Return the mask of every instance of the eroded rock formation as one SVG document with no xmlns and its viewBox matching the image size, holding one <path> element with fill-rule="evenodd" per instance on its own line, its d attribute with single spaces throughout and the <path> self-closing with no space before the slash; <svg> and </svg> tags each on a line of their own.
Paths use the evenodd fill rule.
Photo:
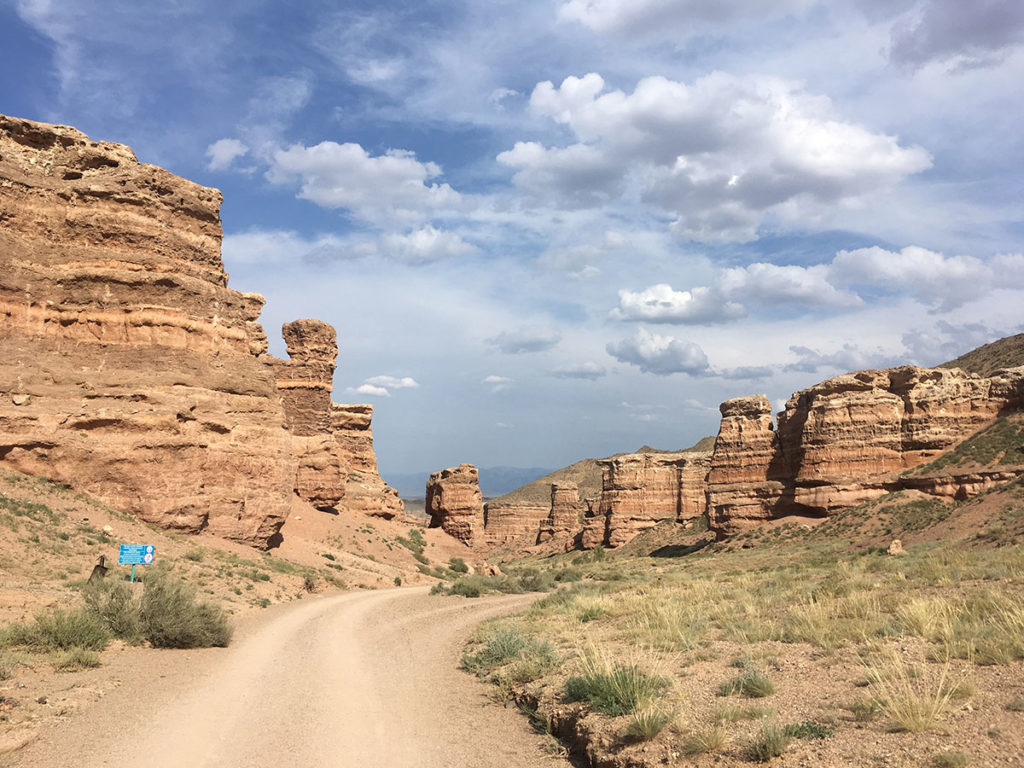
<svg viewBox="0 0 1024 768">
<path fill-rule="evenodd" d="M 205 531 L 256 545 L 267 545 L 284 521 L 294 491 L 322 506 L 338 502 L 346 471 L 333 448 L 329 382 L 336 355 L 333 328 L 305 320 L 286 329 L 292 359 L 283 363 L 267 355 L 267 337 L 258 321 L 264 298 L 230 289 L 221 260 L 220 193 L 140 162 L 126 146 L 93 141 L 75 129 L 0 116 L 0 401 L 0 462 L 81 489 L 151 523 L 192 532 Z"/>
<path fill-rule="evenodd" d="M 984 472 L 950 470 L 941 477 L 904 477 L 903 473 L 948 451 L 995 420 L 998 414 L 1024 406 L 1024 367 L 1005 370 L 984 378 L 957 369 L 928 369 L 904 366 L 885 370 L 867 370 L 836 377 L 793 395 L 780 415 L 774 431 L 767 397 L 739 398 L 722 404 L 722 422 L 708 479 L 708 511 L 710 526 L 720 534 L 729 534 L 774 517 L 792 514 L 823 516 L 908 486 L 936 494 L 964 497 L 1009 473 L 999 470 L 989 479 Z"/>
<path fill-rule="evenodd" d="M 578 484 L 571 482 L 563 482 L 551 484 L 551 500 L 549 513 L 539 531 L 538 542 L 543 542 L 553 538 L 570 538 L 579 532 L 581 527 L 580 520 Z"/>
<path fill-rule="evenodd" d="M 346 405 L 331 403 L 331 427 L 341 463 L 348 471 L 345 488 L 344 509 L 391 519 L 404 514 L 404 504 L 397 491 L 386 484 L 380 476 L 373 446 L 372 426 L 373 406 L 369 404 L 356 404 Z"/>
<path fill-rule="evenodd" d="M 479 477 L 477 468 L 471 464 L 462 464 L 456 467 L 448 468 L 431 474 L 426 486 L 426 511 L 431 517 L 430 527 L 441 527 L 445 532 L 471 546 L 482 540 L 484 522 L 483 499 L 479 486 Z"/>
<path fill-rule="evenodd" d="M 484 529 L 484 542 L 491 546 L 506 546 L 517 545 L 528 546 L 536 543 L 539 531 L 550 515 L 550 506 L 488 502 L 484 507 L 485 524 Z"/>
<path fill-rule="evenodd" d="M 703 451 L 683 451 L 670 453 L 645 453 L 620 455 L 600 462 L 603 471 L 602 490 L 598 515 L 606 518 L 607 534 L 604 543 L 612 547 L 621 546 L 643 531 L 663 520 L 687 520 L 703 516 L 705 508 L 706 477 L 710 463 L 711 453 Z M 587 537 L 592 540 L 595 534 L 591 532 Z"/>
</svg>

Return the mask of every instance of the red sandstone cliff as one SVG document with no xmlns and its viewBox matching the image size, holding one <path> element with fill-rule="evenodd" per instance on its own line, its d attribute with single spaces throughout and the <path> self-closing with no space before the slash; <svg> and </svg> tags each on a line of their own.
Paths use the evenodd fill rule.
<svg viewBox="0 0 1024 768">
<path fill-rule="evenodd" d="M 932 369 L 904 366 L 890 369 L 862 371 L 835 377 L 793 395 L 778 418 L 778 429 L 773 429 L 770 407 L 764 395 L 727 401 L 721 405 L 722 421 L 708 477 L 708 515 L 711 528 L 723 536 L 741 530 L 766 519 L 793 514 L 824 516 L 906 486 L 941 495 L 965 497 L 986 486 L 985 474 L 972 471 L 960 476 L 954 468 L 941 477 L 907 478 L 903 473 L 952 449 L 1004 413 L 1024 407 L 1024 367 L 1008 369 L 984 378 L 958 369 Z M 1005 479 L 1006 471 L 992 473 L 992 482 Z"/>
<path fill-rule="evenodd" d="M 331 326 L 306 320 L 285 327 L 291 360 L 277 361 L 267 354 L 267 337 L 258 321 L 264 298 L 229 289 L 221 260 L 220 193 L 140 162 L 126 146 L 92 141 L 74 129 L 0 116 L 0 377 L 0 460 L 16 469 L 80 488 L 151 523 L 192 532 L 203 531 L 264 546 L 283 524 L 294 491 L 321 507 L 337 505 L 351 476 L 331 423 L 330 383 L 337 351 Z"/>
</svg>

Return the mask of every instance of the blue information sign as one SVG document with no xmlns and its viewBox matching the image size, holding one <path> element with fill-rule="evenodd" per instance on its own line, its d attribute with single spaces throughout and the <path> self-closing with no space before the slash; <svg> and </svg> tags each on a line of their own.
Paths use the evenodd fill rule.
<svg viewBox="0 0 1024 768">
<path fill-rule="evenodd" d="M 153 564 L 155 557 L 155 549 L 153 545 L 131 544 L 120 544 L 118 563 L 122 565 Z"/>
</svg>

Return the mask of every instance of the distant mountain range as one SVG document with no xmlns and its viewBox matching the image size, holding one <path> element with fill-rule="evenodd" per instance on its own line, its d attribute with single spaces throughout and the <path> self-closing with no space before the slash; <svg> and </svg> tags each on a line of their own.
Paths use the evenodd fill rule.
<svg viewBox="0 0 1024 768">
<path fill-rule="evenodd" d="M 500 496 L 517 489 L 553 471 L 549 468 L 530 468 L 499 466 L 479 469 L 481 491 L 485 498 Z M 384 476 L 385 481 L 399 492 L 403 498 L 422 498 L 425 494 L 425 486 L 431 471 L 412 473 L 391 473 Z"/>
</svg>

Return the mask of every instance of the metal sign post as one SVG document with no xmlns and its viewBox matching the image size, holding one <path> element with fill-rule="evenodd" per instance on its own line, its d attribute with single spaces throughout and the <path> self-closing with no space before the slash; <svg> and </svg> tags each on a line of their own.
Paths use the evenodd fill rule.
<svg viewBox="0 0 1024 768">
<path fill-rule="evenodd" d="M 135 569 L 136 565 L 143 564 L 148 565 L 153 563 L 155 559 L 155 547 L 152 545 L 136 544 L 120 544 L 118 564 L 126 565 L 128 564 L 132 565 L 131 578 L 132 583 L 135 579 Z"/>
</svg>

